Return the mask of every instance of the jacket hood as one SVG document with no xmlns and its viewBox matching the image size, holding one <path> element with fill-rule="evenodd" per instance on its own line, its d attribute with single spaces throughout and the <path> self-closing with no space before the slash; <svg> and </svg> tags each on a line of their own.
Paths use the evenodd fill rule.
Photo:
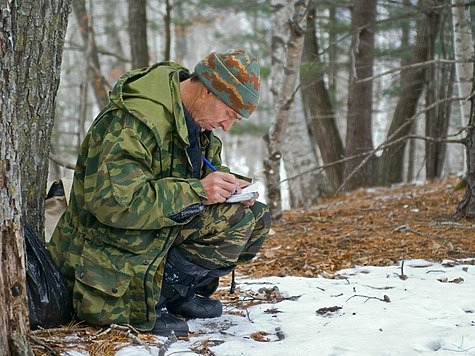
<svg viewBox="0 0 475 356">
<path fill-rule="evenodd" d="M 134 70 L 126 73 L 121 76 L 110 93 L 110 100 L 116 107 L 129 112 L 143 122 L 155 132 L 159 138 L 160 129 L 157 124 L 156 116 L 161 115 L 169 119 L 171 125 L 174 121 L 181 137 L 186 142 L 187 131 L 185 121 L 180 119 L 184 116 L 179 87 L 180 80 L 188 78 L 190 74 L 188 69 L 173 62 L 160 62 L 148 67 Z"/>
</svg>

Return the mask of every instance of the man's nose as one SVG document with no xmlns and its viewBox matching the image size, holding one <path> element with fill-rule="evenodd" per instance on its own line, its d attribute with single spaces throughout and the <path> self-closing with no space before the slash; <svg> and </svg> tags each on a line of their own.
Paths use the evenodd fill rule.
<svg viewBox="0 0 475 356">
<path fill-rule="evenodd" d="M 226 131 L 230 130 L 233 125 L 235 120 L 233 119 L 230 119 L 223 121 L 221 124 L 222 129 L 225 131 Z"/>
</svg>

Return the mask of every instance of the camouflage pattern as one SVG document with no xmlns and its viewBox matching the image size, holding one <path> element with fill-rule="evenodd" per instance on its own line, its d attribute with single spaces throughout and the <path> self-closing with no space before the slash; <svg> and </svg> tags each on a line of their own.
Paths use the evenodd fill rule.
<svg viewBox="0 0 475 356">
<path fill-rule="evenodd" d="M 165 259 L 168 250 L 175 242 L 184 227 L 198 220 L 192 216 L 179 224 L 170 218 L 192 205 L 202 203 L 207 197 L 199 179 L 192 178 L 192 167 L 186 152 L 189 142 L 179 89 L 179 79 L 189 77 L 189 71 L 173 63 L 160 63 L 153 66 L 124 74 L 110 93 L 110 104 L 97 116 L 84 140 L 77 160 L 69 206 L 58 223 L 48 247 L 54 259 L 68 283 L 73 287 L 73 304 L 78 318 L 93 325 L 130 324 L 140 330 L 151 330 L 155 321 L 155 305 L 159 297 Z M 201 134 L 202 154 L 207 156 L 220 171 L 230 171 L 220 163 L 221 141 L 210 132 Z M 243 250 L 253 254 L 262 237 L 251 235 L 249 242 L 243 239 L 241 243 L 248 244 Z M 226 264 L 225 259 L 218 260 L 212 257 L 213 264 Z M 203 168 L 202 174 L 210 173 Z"/>
<path fill-rule="evenodd" d="M 205 207 L 204 212 L 182 227 L 174 243 L 179 246 L 181 254 L 192 262 L 207 269 L 216 269 L 244 263 L 251 260 L 258 253 L 268 234 L 270 226 L 270 218 L 268 207 L 258 201 L 252 206 L 248 208 L 241 204 L 218 204 Z"/>
<path fill-rule="evenodd" d="M 243 50 L 230 50 L 224 53 L 219 53 L 213 52 L 197 64 L 194 69 L 203 84 L 221 100 L 243 117 L 248 118 L 257 107 L 259 97 L 260 75 L 260 70 L 259 65 L 255 57 L 251 54 Z"/>
</svg>

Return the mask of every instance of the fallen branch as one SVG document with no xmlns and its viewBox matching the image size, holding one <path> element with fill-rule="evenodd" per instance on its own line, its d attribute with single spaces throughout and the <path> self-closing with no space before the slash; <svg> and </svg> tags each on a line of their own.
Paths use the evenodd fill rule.
<svg viewBox="0 0 475 356">
<path fill-rule="evenodd" d="M 390 298 L 386 295 L 383 296 L 383 298 L 369 296 L 361 295 L 360 295 L 357 294 L 350 297 L 346 300 L 347 302 L 351 299 L 355 297 L 360 297 L 367 298 L 365 302 L 365 304 L 368 300 L 373 299 L 374 299 L 389 303 L 390 302 Z"/>
</svg>

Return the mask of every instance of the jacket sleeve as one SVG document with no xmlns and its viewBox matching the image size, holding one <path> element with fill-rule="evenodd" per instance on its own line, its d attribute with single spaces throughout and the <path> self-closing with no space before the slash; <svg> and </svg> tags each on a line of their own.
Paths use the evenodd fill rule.
<svg viewBox="0 0 475 356">
<path fill-rule="evenodd" d="M 157 174 L 153 172 L 153 156 L 150 148 L 143 141 L 137 131 L 132 128 L 126 127 L 117 132 L 109 133 L 105 137 L 99 157 L 91 157 L 87 160 L 97 161 L 97 170 L 89 175 L 86 171 L 85 184 L 85 203 L 88 210 L 92 212 L 101 223 L 114 227 L 129 229 L 154 229 L 186 223 L 190 218 L 178 220 L 172 218 L 190 206 L 198 205 L 207 198 L 203 187 L 198 179 L 188 179 L 172 177 L 157 178 Z"/>
</svg>

